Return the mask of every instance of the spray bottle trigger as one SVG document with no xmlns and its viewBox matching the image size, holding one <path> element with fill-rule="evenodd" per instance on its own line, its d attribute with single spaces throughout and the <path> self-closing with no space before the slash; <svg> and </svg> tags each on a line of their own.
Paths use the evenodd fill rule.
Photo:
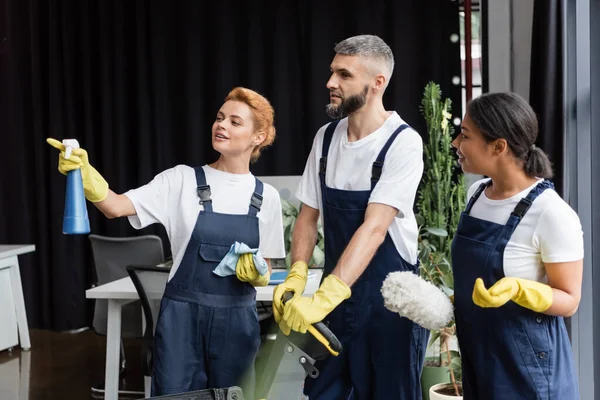
<svg viewBox="0 0 600 400">
<path fill-rule="evenodd" d="M 64 158 L 67 159 L 71 156 L 72 150 L 80 147 L 78 141 L 75 139 L 65 139 L 61 142 L 65 147 L 65 154 Z"/>
</svg>

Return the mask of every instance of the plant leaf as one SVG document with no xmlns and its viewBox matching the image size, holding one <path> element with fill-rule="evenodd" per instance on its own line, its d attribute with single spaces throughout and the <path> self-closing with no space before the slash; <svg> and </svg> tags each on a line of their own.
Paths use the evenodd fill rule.
<svg viewBox="0 0 600 400">
<path fill-rule="evenodd" d="M 323 267 L 325 259 L 325 256 L 323 250 L 322 250 L 317 246 L 315 246 L 312 257 L 312 264 L 317 267 Z"/>
<path fill-rule="evenodd" d="M 420 226 L 424 225 L 425 221 L 425 220 L 422 215 L 418 214 L 415 214 L 415 218 L 418 226 Z"/>
<path fill-rule="evenodd" d="M 448 235 L 447 231 L 445 229 L 439 228 L 425 228 L 425 230 L 433 235 L 441 237 L 447 237 Z"/>
<path fill-rule="evenodd" d="M 428 346 L 429 347 L 439 339 L 440 335 L 440 331 L 438 330 L 429 331 L 431 332 L 431 333 L 429 341 Z"/>
</svg>

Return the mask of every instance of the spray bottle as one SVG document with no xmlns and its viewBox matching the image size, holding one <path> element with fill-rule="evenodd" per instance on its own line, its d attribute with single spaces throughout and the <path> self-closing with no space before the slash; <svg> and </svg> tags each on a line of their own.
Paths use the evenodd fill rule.
<svg viewBox="0 0 600 400">
<path fill-rule="evenodd" d="M 86 234 L 90 232 L 90 226 L 89 222 L 81 172 L 80 168 L 67 173 L 67 178 L 63 224 L 63 234 Z M 79 148 L 79 142 L 75 139 L 66 139 L 61 142 L 65 145 L 65 160 L 70 157 L 73 149 Z"/>
</svg>

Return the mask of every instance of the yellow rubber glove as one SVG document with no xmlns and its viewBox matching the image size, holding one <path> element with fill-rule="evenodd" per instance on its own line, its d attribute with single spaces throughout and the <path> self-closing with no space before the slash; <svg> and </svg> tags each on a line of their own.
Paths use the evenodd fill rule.
<svg viewBox="0 0 600 400">
<path fill-rule="evenodd" d="M 58 169 L 61 173 L 65 175 L 71 170 L 81 169 L 82 178 L 85 197 L 92 202 L 98 202 L 103 200 L 107 197 L 109 188 L 108 184 L 104 178 L 89 164 L 87 152 L 83 149 L 73 149 L 70 158 L 65 160 L 65 146 L 59 141 L 55 139 L 49 138 L 45 141 L 60 151 Z"/>
<path fill-rule="evenodd" d="M 293 293 L 295 298 L 301 296 L 304 292 L 308 277 L 308 266 L 306 262 L 302 261 L 297 261 L 292 266 L 284 282 L 274 288 L 273 301 L 272 305 L 275 321 L 280 322 L 282 318 L 284 310 L 282 299 L 284 294 L 289 291 Z M 289 333 L 289 326 L 288 328 L 288 335 Z"/>
<path fill-rule="evenodd" d="M 523 307 L 530 309 L 537 312 L 544 312 L 552 305 L 553 297 L 553 291 L 551 287 L 545 284 L 520 278 L 506 277 L 501 279 L 488 289 L 486 289 L 482 279 L 478 278 L 475 283 L 472 297 L 475 304 L 481 307 L 499 307 L 511 300 Z"/>
<path fill-rule="evenodd" d="M 319 289 L 314 293 L 312 297 L 298 297 L 286 303 L 284 307 L 284 313 L 283 320 L 291 329 L 304 334 L 312 324 L 321 321 L 343 301 L 351 296 L 351 289 L 335 275 L 331 274 L 324 279 Z"/>
<path fill-rule="evenodd" d="M 282 332 L 287 336 L 291 333 L 291 329 L 290 328 L 285 321 L 281 320 L 279 323 L 279 327 Z"/>
<path fill-rule="evenodd" d="M 247 253 L 241 255 L 236 265 L 236 275 L 239 280 L 244 282 L 248 282 L 254 286 L 264 286 L 268 285 L 270 279 L 270 275 L 269 271 L 264 275 L 260 275 L 254 264 L 253 257 L 252 253 Z"/>
</svg>

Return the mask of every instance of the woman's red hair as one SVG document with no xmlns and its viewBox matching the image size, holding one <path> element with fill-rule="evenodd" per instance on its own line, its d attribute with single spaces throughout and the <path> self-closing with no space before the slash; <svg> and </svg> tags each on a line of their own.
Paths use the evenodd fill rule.
<svg viewBox="0 0 600 400">
<path fill-rule="evenodd" d="M 260 156 L 262 150 L 269 146 L 274 142 L 276 135 L 276 130 L 274 126 L 274 109 L 267 99 L 255 91 L 241 87 L 237 87 L 232 89 L 225 99 L 225 102 L 230 100 L 242 102 L 248 105 L 251 109 L 253 114 L 255 127 L 256 132 L 265 132 L 265 140 L 252 151 L 251 162 L 257 161 Z"/>
</svg>

